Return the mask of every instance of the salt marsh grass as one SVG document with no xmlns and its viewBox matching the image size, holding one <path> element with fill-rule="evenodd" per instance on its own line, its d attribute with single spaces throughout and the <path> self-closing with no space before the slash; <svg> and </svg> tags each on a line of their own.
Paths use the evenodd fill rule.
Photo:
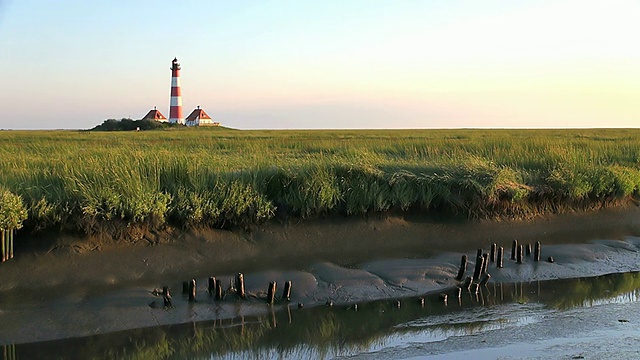
<svg viewBox="0 0 640 360">
<path fill-rule="evenodd" d="M 27 228 L 36 229 L 56 227 L 90 233 L 100 231 L 105 221 L 161 228 L 168 225 L 186 228 L 203 227 L 251 226 L 271 219 L 278 215 L 306 218 L 335 215 L 358 215 L 388 211 L 418 211 L 468 217 L 529 217 L 544 213 L 604 206 L 635 196 L 640 188 L 640 129 L 542 130 L 360 130 L 294 131 L 241 131 L 222 129 L 209 129 L 130 132 L 40 131 L 0 131 L 0 186 L 21 197 L 28 211 Z"/>
</svg>

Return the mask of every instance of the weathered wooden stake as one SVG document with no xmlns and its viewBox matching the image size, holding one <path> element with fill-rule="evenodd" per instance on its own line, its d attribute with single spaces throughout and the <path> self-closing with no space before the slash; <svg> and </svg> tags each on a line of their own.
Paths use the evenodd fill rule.
<svg viewBox="0 0 640 360">
<path fill-rule="evenodd" d="M 448 295 L 446 294 L 440 294 L 440 298 L 446 306 L 447 304 L 448 306 Z"/>
<path fill-rule="evenodd" d="M 219 280 L 215 282 L 217 283 L 216 284 L 215 299 L 218 300 L 222 300 L 224 296 L 224 294 L 222 286 L 222 281 Z"/>
<path fill-rule="evenodd" d="M 483 249 L 482 248 L 478 248 L 477 251 L 477 256 L 482 256 L 483 252 Z"/>
<path fill-rule="evenodd" d="M 518 246 L 518 242 L 515 238 L 512 243 L 511 256 L 511 260 L 515 260 L 516 258 L 516 251 Z"/>
<path fill-rule="evenodd" d="M 554 263 L 555 260 L 554 259 L 552 256 L 549 256 L 547 261 L 550 263 Z"/>
<path fill-rule="evenodd" d="M 216 277 L 209 277 L 208 282 L 208 292 L 210 296 L 213 296 L 215 292 L 216 286 Z"/>
<path fill-rule="evenodd" d="M 481 273 L 483 274 L 487 272 L 489 261 L 489 254 L 487 253 L 486 252 L 483 256 L 483 267 Z"/>
<path fill-rule="evenodd" d="M 274 303 L 276 290 L 276 286 L 277 286 L 275 281 L 273 281 L 269 283 L 269 285 L 267 299 L 268 304 L 273 305 Z"/>
<path fill-rule="evenodd" d="M 458 281 L 461 281 L 463 278 L 467 268 L 467 261 L 468 259 L 466 254 L 463 254 L 461 258 L 461 263 L 459 271 L 456 277 L 457 282 Z"/>
<path fill-rule="evenodd" d="M 242 273 L 238 273 L 236 279 L 236 290 L 239 297 L 244 299 L 245 297 L 245 293 L 244 278 Z"/>
<path fill-rule="evenodd" d="M 6 230 L 2 230 L 1 233 L 2 233 L 2 237 L 1 248 L 2 256 L 1 261 L 4 262 L 7 260 L 6 255 L 6 236 L 7 232 Z"/>
<path fill-rule="evenodd" d="M 284 285 L 284 288 L 282 298 L 283 300 L 290 301 L 291 292 L 292 282 L 290 281 L 286 281 Z"/>
<path fill-rule="evenodd" d="M 468 275 L 465 279 L 464 284 L 463 282 L 462 288 L 467 289 L 469 292 L 470 290 L 470 288 L 473 281 L 473 278 L 469 276 Z"/>
<path fill-rule="evenodd" d="M 196 281 L 197 280 L 193 279 L 189 282 L 189 301 L 194 301 L 196 297 Z"/>
<path fill-rule="evenodd" d="M 11 260 L 14 256 L 14 230 L 9 230 L 10 238 L 9 249 L 9 258 L 11 258 Z"/>
<path fill-rule="evenodd" d="M 182 284 L 182 293 L 184 294 L 188 294 L 189 292 L 189 283 L 188 281 L 184 281 Z"/>
<path fill-rule="evenodd" d="M 163 299 L 164 307 L 172 307 L 171 297 L 169 289 L 166 285 L 165 287 L 164 285 L 162 295 L 163 293 Z"/>
<path fill-rule="evenodd" d="M 526 256 L 530 256 L 532 252 L 532 246 L 531 244 L 527 244 L 525 248 L 525 254 Z"/>
<path fill-rule="evenodd" d="M 490 261 L 495 263 L 496 259 L 497 245 L 498 244 L 494 243 L 491 245 L 490 256 Z"/>
<path fill-rule="evenodd" d="M 541 244 L 538 240 L 535 245 L 534 252 L 534 261 L 540 261 L 541 253 Z"/>
<path fill-rule="evenodd" d="M 502 246 L 498 248 L 497 261 L 496 267 L 499 268 L 503 268 L 503 261 L 504 253 L 504 249 Z"/>
<path fill-rule="evenodd" d="M 488 273 L 486 273 L 480 283 L 480 286 L 486 286 L 488 282 L 491 278 L 491 275 Z"/>
<path fill-rule="evenodd" d="M 476 259 L 475 269 L 474 272 L 473 279 L 479 279 L 483 268 L 484 257 L 482 255 L 478 255 Z"/>
<path fill-rule="evenodd" d="M 522 264 L 523 254 L 523 245 L 519 245 L 517 249 L 517 257 L 516 259 L 518 264 Z"/>
</svg>

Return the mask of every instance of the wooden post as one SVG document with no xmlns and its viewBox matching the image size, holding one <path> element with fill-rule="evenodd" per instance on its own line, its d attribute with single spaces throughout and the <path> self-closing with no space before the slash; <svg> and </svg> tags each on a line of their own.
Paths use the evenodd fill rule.
<svg viewBox="0 0 640 360">
<path fill-rule="evenodd" d="M 172 307 L 171 297 L 169 289 L 167 286 L 164 286 L 163 289 L 163 299 L 164 307 Z"/>
<path fill-rule="evenodd" d="M 517 255 L 516 259 L 518 264 L 522 264 L 523 254 L 523 245 L 519 245 L 517 249 Z"/>
<path fill-rule="evenodd" d="M 489 254 L 487 253 L 486 252 L 483 256 L 483 267 L 481 273 L 483 274 L 487 272 L 489 261 Z"/>
<path fill-rule="evenodd" d="M 554 259 L 552 256 L 549 256 L 547 261 L 550 263 L 554 263 L 555 260 Z"/>
<path fill-rule="evenodd" d="M 268 293 L 267 298 L 267 302 L 271 305 L 273 305 L 275 299 L 276 287 L 277 286 L 275 281 L 273 281 L 269 283 Z"/>
<path fill-rule="evenodd" d="M 462 287 L 470 291 L 470 288 L 473 281 L 472 277 L 468 276 L 465 279 L 464 283 L 463 283 Z"/>
<path fill-rule="evenodd" d="M 486 285 L 490 279 L 491 277 L 492 276 L 488 273 L 487 272 L 480 283 L 480 286 L 486 286 Z"/>
<path fill-rule="evenodd" d="M 457 282 L 458 281 L 461 281 L 463 278 L 464 274 L 466 271 L 468 258 L 466 254 L 463 254 L 461 258 L 461 263 L 459 271 L 456 277 Z"/>
<path fill-rule="evenodd" d="M 189 283 L 188 281 L 184 281 L 182 284 L 182 293 L 184 294 L 188 294 L 189 292 Z"/>
<path fill-rule="evenodd" d="M 473 279 L 478 279 L 480 278 L 483 267 L 484 263 L 483 265 L 484 258 L 482 255 L 478 255 L 476 259 L 475 269 L 474 272 Z"/>
<path fill-rule="evenodd" d="M 291 292 L 292 282 L 290 281 L 286 281 L 284 285 L 284 288 L 282 298 L 283 300 L 290 301 Z"/>
<path fill-rule="evenodd" d="M 482 248 L 478 248 L 477 251 L 477 256 L 482 256 L 483 254 L 483 250 Z"/>
<path fill-rule="evenodd" d="M 498 244 L 494 243 L 491 245 L 490 256 L 490 261 L 495 263 L 496 259 L 497 245 Z"/>
<path fill-rule="evenodd" d="M 208 282 L 208 292 L 210 296 L 213 296 L 214 292 L 215 294 L 216 284 L 216 278 L 214 277 L 209 277 Z"/>
<path fill-rule="evenodd" d="M 189 282 L 189 301 L 195 301 L 196 295 L 196 281 L 197 280 L 193 279 Z"/>
<path fill-rule="evenodd" d="M 7 260 L 6 255 L 6 236 L 7 232 L 6 230 L 2 230 L 2 237 L 1 248 L 2 256 L 1 261 L 4 262 Z"/>
<path fill-rule="evenodd" d="M 516 251 L 518 246 L 518 242 L 515 238 L 512 243 L 511 256 L 511 260 L 515 260 L 516 258 Z"/>
<path fill-rule="evenodd" d="M 444 294 L 440 294 L 440 299 L 443 301 L 444 305 L 448 305 L 448 295 L 443 293 Z"/>
<path fill-rule="evenodd" d="M 245 293 L 244 278 L 242 273 L 238 273 L 236 279 L 236 288 L 237 294 L 240 298 L 244 299 L 245 297 Z"/>
<path fill-rule="evenodd" d="M 503 261 L 504 253 L 504 249 L 502 246 L 498 248 L 497 261 L 496 267 L 499 268 L 503 268 Z"/>
<path fill-rule="evenodd" d="M 541 253 L 541 244 L 538 240 L 535 245 L 534 252 L 534 261 L 540 261 Z"/>
<path fill-rule="evenodd" d="M 9 254 L 9 258 L 12 259 L 14 256 L 14 234 L 15 230 L 9 230 L 10 234 Z"/>
<path fill-rule="evenodd" d="M 222 281 L 216 281 L 215 299 L 218 300 L 222 300 L 224 295 L 224 294 L 222 286 Z"/>
<path fill-rule="evenodd" d="M 525 254 L 526 256 L 530 256 L 532 252 L 532 246 L 529 242 L 529 244 L 527 244 L 525 250 Z"/>
</svg>

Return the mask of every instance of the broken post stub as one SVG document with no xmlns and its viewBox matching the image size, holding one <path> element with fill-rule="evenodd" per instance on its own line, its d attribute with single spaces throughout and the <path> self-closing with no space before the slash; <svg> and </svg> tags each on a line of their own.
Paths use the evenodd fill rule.
<svg viewBox="0 0 640 360">
<path fill-rule="evenodd" d="M 541 253 L 541 243 L 538 241 L 537 241 L 534 248 L 534 261 L 540 261 Z"/>
<path fill-rule="evenodd" d="M 189 289 L 188 287 L 189 293 L 188 292 L 189 300 L 190 301 L 195 301 L 196 295 L 196 281 L 197 280 L 193 279 L 189 282 Z"/>
<path fill-rule="evenodd" d="M 503 268 L 503 261 L 504 253 L 504 249 L 502 246 L 498 248 L 497 258 L 496 265 L 497 268 Z"/>
<path fill-rule="evenodd" d="M 236 277 L 236 288 L 237 294 L 240 298 L 244 299 L 245 298 L 245 294 L 244 277 L 242 273 L 238 273 Z"/>
<path fill-rule="evenodd" d="M 276 286 L 277 286 L 275 281 L 273 281 L 269 283 L 269 286 L 267 296 L 267 301 L 269 305 L 273 305 L 274 303 L 276 290 Z"/>
<path fill-rule="evenodd" d="M 282 294 L 282 299 L 286 301 L 290 301 L 292 284 L 292 281 L 286 281 L 284 285 L 283 296 Z"/>
<path fill-rule="evenodd" d="M 518 264 L 522 264 L 523 256 L 523 245 L 519 245 L 517 249 L 517 254 L 516 259 Z"/>
<path fill-rule="evenodd" d="M 463 254 L 461 258 L 461 262 L 459 271 L 456 277 L 457 282 L 458 281 L 461 281 L 463 278 L 467 268 L 467 261 L 468 263 L 467 255 L 465 254 Z"/>
<path fill-rule="evenodd" d="M 482 255 L 478 255 L 480 256 L 477 256 L 476 261 L 474 272 L 473 279 L 479 279 L 481 275 L 482 270 L 484 265 L 484 258 Z"/>
</svg>

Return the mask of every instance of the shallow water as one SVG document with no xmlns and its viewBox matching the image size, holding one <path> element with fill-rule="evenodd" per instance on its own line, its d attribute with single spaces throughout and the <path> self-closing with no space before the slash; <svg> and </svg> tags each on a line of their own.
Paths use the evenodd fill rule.
<svg viewBox="0 0 640 360">
<path fill-rule="evenodd" d="M 132 330 L 67 340 L 3 346 L 4 359 L 31 358 L 202 358 L 315 358 L 385 359 L 390 358 L 474 358 L 478 359 L 517 358 L 636 358 L 640 338 L 640 273 L 626 273 L 580 279 L 543 281 L 509 284 L 491 283 L 477 295 L 464 292 L 459 300 L 455 290 L 449 290 L 447 305 L 439 293 L 426 296 L 424 307 L 419 298 L 401 298 L 399 308 L 395 299 L 359 304 L 356 311 L 353 305 L 296 309 L 294 304 L 266 315 Z"/>
</svg>

